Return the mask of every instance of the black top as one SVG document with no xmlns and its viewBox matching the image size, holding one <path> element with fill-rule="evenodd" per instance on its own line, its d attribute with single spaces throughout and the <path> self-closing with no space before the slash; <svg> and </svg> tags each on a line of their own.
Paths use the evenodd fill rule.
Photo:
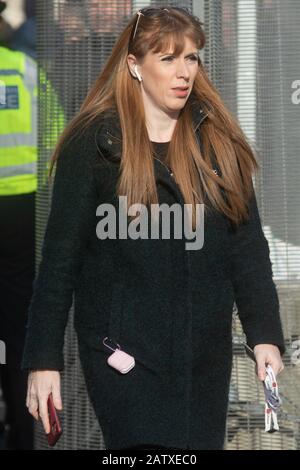
<svg viewBox="0 0 300 470">
<path fill-rule="evenodd" d="M 168 149 L 169 143 L 171 142 L 155 142 L 151 141 L 154 147 L 154 156 L 166 164 L 165 161 Z M 167 165 L 170 170 L 171 171 L 170 167 Z"/>
</svg>

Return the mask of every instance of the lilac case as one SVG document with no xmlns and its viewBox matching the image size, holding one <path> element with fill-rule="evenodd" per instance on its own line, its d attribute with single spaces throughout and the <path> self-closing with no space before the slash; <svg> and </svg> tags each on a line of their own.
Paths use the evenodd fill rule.
<svg viewBox="0 0 300 470">
<path fill-rule="evenodd" d="M 108 357 L 107 362 L 110 366 L 114 368 L 123 374 L 127 373 L 128 372 L 135 366 L 135 362 L 134 357 L 119 349 L 116 349 L 116 351 Z"/>
</svg>

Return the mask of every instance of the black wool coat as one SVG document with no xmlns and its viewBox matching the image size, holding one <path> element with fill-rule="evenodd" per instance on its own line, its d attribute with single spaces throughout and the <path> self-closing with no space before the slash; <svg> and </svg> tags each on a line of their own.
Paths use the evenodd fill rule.
<svg viewBox="0 0 300 470">
<path fill-rule="evenodd" d="M 143 444 L 160 445 L 185 449 L 221 449 L 224 441 L 232 360 L 232 312 L 235 299 L 248 343 L 251 347 L 260 343 L 277 344 L 283 354 L 284 342 L 279 313 L 278 297 L 273 280 L 268 244 L 263 234 L 255 197 L 251 200 L 250 219 L 235 231 L 225 216 L 213 210 L 204 218 L 204 244 L 201 250 L 185 250 L 185 239 L 98 239 L 95 228 L 100 219 L 95 212 L 99 204 L 110 203 L 118 209 L 118 200 L 115 193 L 121 154 L 120 125 L 117 116 L 107 115 L 101 122 L 91 126 L 63 148 L 58 161 L 53 190 L 51 210 L 43 244 L 42 257 L 29 310 L 28 329 L 22 367 L 30 369 L 63 369 L 63 342 L 68 313 L 75 293 L 75 326 L 78 338 L 80 356 L 89 394 L 103 432 L 106 448 L 115 449 Z M 154 159 L 154 169 L 160 203 L 183 205 L 182 195 L 174 179 L 163 164 Z M 135 358 L 135 367 L 126 374 L 121 374 L 106 363 L 111 352 L 101 343 L 106 336 L 112 337 L 122 349 Z M 206 117 L 199 104 L 193 106 L 194 130 L 201 145 L 201 124 Z"/>
</svg>

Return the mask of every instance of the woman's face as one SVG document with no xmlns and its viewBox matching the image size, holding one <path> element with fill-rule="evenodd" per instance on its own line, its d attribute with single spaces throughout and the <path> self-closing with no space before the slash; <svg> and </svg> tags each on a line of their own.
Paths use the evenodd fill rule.
<svg viewBox="0 0 300 470">
<path fill-rule="evenodd" d="M 195 45 L 187 36 L 184 40 L 184 48 L 181 54 L 176 57 L 172 54 L 172 50 L 166 51 L 169 53 L 154 53 L 149 51 L 141 64 L 137 62 L 137 69 L 142 78 L 141 86 L 145 105 L 153 106 L 172 114 L 181 110 L 184 106 L 192 90 L 193 85 L 198 69 L 198 51 Z M 177 87 L 189 87 L 184 91 L 178 91 Z M 132 70 L 135 62 L 129 61 Z"/>
</svg>

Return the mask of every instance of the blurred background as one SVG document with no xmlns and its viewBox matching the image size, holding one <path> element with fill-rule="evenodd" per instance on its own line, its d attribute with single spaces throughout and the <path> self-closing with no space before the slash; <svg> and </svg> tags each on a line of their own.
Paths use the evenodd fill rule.
<svg viewBox="0 0 300 470">
<path fill-rule="evenodd" d="M 280 431 L 272 434 L 264 432 L 264 399 L 262 386 L 256 378 L 252 363 L 245 355 L 242 343 L 244 339 L 236 308 L 234 312 L 234 360 L 231 384 L 227 428 L 226 449 L 300 449 L 300 186 L 298 182 L 300 178 L 300 106 L 293 96 L 296 86 L 300 87 L 300 2 L 295 0 L 206 0 L 161 2 L 157 1 L 111 0 L 8 0 L 0 27 L 0 83 L 9 68 L 5 64 L 7 49 L 19 51 L 18 60 L 27 64 L 29 79 L 24 86 L 31 90 L 31 104 L 27 111 L 31 124 L 31 141 L 27 145 L 32 180 L 12 180 L 22 202 L 22 194 L 34 194 L 35 198 L 27 206 L 28 219 L 23 215 L 23 228 L 29 226 L 28 238 L 30 246 L 27 262 L 32 264 L 26 279 L 30 283 L 39 264 L 42 241 L 50 206 L 51 190 L 47 181 L 47 171 L 52 150 L 62 129 L 78 110 L 88 90 L 105 63 L 119 33 L 134 13 L 140 8 L 149 5 L 185 6 L 203 21 L 207 42 L 202 57 L 212 80 L 230 109 L 237 117 L 257 154 L 261 167 L 259 177 L 254 181 L 264 231 L 269 243 L 275 283 L 278 289 L 287 351 L 284 358 L 285 368 L 279 380 L 283 406 L 279 418 Z M 66 335 L 65 350 L 66 365 L 62 378 L 62 390 L 64 409 L 62 416 L 63 434 L 56 447 L 60 449 L 105 449 L 102 434 L 89 403 L 79 362 L 71 309 Z M 5 448 L 28 448 L 31 442 L 19 443 L 17 433 L 31 427 L 23 414 L 23 402 L 25 408 L 24 382 L 19 381 L 17 366 L 8 379 L 5 371 L 9 364 L 7 349 L 7 363 L 0 365 L 2 384 L 0 391 L 0 447 Z M 5 315 L 12 315 L 12 303 L 6 298 L 4 308 L 1 303 L 7 290 L 5 282 L 6 270 L 0 269 L 0 341 L 3 337 Z M 40 423 L 35 425 L 33 446 L 37 449 L 48 448 Z M 0 129 L 7 128 L 4 111 L 6 106 L 0 92 Z M 26 303 L 30 297 L 30 287 L 18 308 L 19 316 L 26 317 Z M 0 231 L 8 239 L 2 216 Z M 22 325 L 18 339 L 18 349 L 22 348 Z M 0 200 L 7 196 L 0 184 Z M 10 98 L 13 107 L 14 91 L 12 86 Z M 12 275 L 12 283 L 19 281 Z"/>
</svg>

